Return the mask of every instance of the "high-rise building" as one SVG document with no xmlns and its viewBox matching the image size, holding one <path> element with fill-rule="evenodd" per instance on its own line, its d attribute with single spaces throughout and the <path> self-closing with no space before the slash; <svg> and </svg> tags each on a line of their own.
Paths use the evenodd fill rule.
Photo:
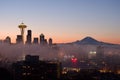
<svg viewBox="0 0 120 80">
<path fill-rule="evenodd" d="M 44 42 L 45 46 L 47 43 L 47 39 L 45 39 Z"/>
<path fill-rule="evenodd" d="M 15 80 L 59 80 L 61 76 L 61 63 L 58 61 L 41 61 L 39 60 L 39 56 L 35 56 L 27 55 L 25 58 L 25 60 L 19 61 L 15 63 L 13 63 L 13 67 L 14 75 Z"/>
<path fill-rule="evenodd" d="M 38 43 L 38 38 L 37 37 L 33 39 L 33 42 L 34 44 L 38 44 L 39 42 Z"/>
<path fill-rule="evenodd" d="M 22 35 L 17 35 L 16 43 L 23 43 Z"/>
<path fill-rule="evenodd" d="M 52 43 L 53 45 L 52 38 L 49 38 L 49 44 L 51 47 Z"/>
<path fill-rule="evenodd" d="M 11 44 L 11 39 L 8 35 L 4 41 L 6 43 Z"/>
<path fill-rule="evenodd" d="M 44 34 L 41 34 L 40 37 L 40 44 L 44 45 L 45 41 Z"/>
<path fill-rule="evenodd" d="M 31 44 L 32 40 L 32 32 L 33 31 L 29 30 L 27 31 L 27 35 L 26 39 L 27 37 L 26 42 L 27 44 Z"/>
<path fill-rule="evenodd" d="M 47 43 L 47 38 L 46 40 L 44 34 L 41 34 L 40 37 L 40 44 L 42 45 L 46 45 Z"/>
</svg>

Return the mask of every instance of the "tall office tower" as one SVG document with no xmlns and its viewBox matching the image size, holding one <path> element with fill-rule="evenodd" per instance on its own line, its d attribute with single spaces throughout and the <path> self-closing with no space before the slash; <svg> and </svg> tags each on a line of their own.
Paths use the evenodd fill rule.
<svg viewBox="0 0 120 80">
<path fill-rule="evenodd" d="M 39 42 L 38 43 L 38 38 L 34 38 L 33 42 L 34 44 L 38 44 Z"/>
<path fill-rule="evenodd" d="M 23 44 L 24 42 L 24 31 L 27 26 L 23 23 L 22 23 L 17 27 L 20 28 L 22 39 Z"/>
<path fill-rule="evenodd" d="M 22 35 L 17 35 L 16 43 L 23 43 Z"/>
<path fill-rule="evenodd" d="M 4 41 L 6 43 L 11 44 L 11 39 L 8 35 Z"/>
<path fill-rule="evenodd" d="M 29 30 L 27 32 L 27 39 L 26 43 L 29 44 L 31 44 L 32 38 L 32 32 L 33 31 Z"/>
<path fill-rule="evenodd" d="M 45 41 L 44 36 L 44 34 L 41 34 L 40 37 L 40 44 L 44 45 Z"/>
<path fill-rule="evenodd" d="M 45 45 L 47 45 L 47 39 L 45 39 L 44 42 Z"/>
<path fill-rule="evenodd" d="M 52 38 L 49 38 L 49 44 L 50 46 L 54 43 L 52 43 Z"/>
</svg>

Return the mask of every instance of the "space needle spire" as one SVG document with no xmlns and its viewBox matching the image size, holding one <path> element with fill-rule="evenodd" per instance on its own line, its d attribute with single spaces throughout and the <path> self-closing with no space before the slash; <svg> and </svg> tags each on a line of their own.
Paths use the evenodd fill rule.
<svg viewBox="0 0 120 80">
<path fill-rule="evenodd" d="M 27 29 L 27 27 L 23 22 L 19 25 L 18 26 L 19 30 L 20 28 L 22 39 L 23 44 L 24 42 L 24 31 L 26 27 Z"/>
</svg>

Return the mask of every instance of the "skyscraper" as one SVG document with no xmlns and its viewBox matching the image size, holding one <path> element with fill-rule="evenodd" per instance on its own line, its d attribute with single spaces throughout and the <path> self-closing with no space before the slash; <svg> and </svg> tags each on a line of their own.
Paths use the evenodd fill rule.
<svg viewBox="0 0 120 80">
<path fill-rule="evenodd" d="M 33 42 L 34 44 L 38 44 L 39 42 L 38 43 L 38 38 L 36 38 L 38 37 L 34 38 Z"/>
<path fill-rule="evenodd" d="M 17 35 L 16 43 L 23 43 L 22 35 Z"/>
<path fill-rule="evenodd" d="M 47 43 L 47 39 L 45 39 L 44 42 L 45 46 Z"/>
<path fill-rule="evenodd" d="M 11 44 L 11 39 L 8 35 L 4 41 L 6 43 Z"/>
<path fill-rule="evenodd" d="M 40 44 L 44 45 L 45 41 L 44 34 L 41 34 L 40 37 Z"/>
<path fill-rule="evenodd" d="M 26 39 L 27 37 L 26 42 L 27 44 L 31 44 L 32 40 L 32 32 L 33 31 L 29 30 L 27 31 L 27 35 Z"/>
<path fill-rule="evenodd" d="M 54 43 L 52 43 L 52 38 L 49 38 L 49 44 L 50 46 Z"/>
</svg>

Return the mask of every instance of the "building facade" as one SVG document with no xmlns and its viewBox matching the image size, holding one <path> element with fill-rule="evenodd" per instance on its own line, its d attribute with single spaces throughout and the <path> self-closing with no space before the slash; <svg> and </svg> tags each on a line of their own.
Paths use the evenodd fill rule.
<svg viewBox="0 0 120 80">
<path fill-rule="evenodd" d="M 33 39 L 33 44 L 38 44 L 39 42 L 38 43 L 38 38 L 37 37 Z"/>
<path fill-rule="evenodd" d="M 52 61 L 41 61 L 39 60 L 39 56 L 34 56 L 28 55 L 26 56 L 24 61 L 19 61 L 13 64 L 13 68 L 15 80 L 59 80 L 61 75 L 61 70 L 62 72 L 61 67 L 61 63 L 57 61 L 58 62 L 54 61 L 56 62 Z"/>
<path fill-rule="evenodd" d="M 23 43 L 22 35 L 17 35 L 16 43 Z"/>
<path fill-rule="evenodd" d="M 27 44 L 31 44 L 32 40 L 32 31 L 30 30 L 28 30 L 27 33 L 26 39 L 27 37 L 26 42 Z"/>
<path fill-rule="evenodd" d="M 53 43 L 52 38 L 49 38 L 49 45 L 51 46 Z"/>
</svg>

